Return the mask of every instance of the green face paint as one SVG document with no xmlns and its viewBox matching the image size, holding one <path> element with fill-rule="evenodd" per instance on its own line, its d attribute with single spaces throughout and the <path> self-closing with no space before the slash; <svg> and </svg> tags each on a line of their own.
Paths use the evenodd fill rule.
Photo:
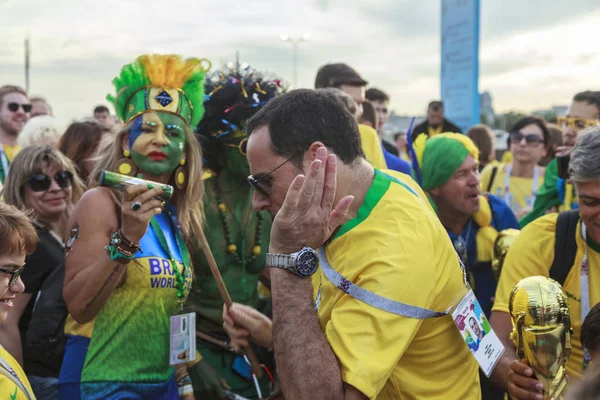
<svg viewBox="0 0 600 400">
<path fill-rule="evenodd" d="M 144 119 L 134 126 L 140 131 L 130 133 L 130 138 L 135 138 L 131 146 L 131 155 L 134 162 L 140 169 L 153 175 L 162 175 L 166 173 L 172 172 L 177 168 L 185 153 L 185 124 L 182 119 L 172 114 L 156 112 L 158 113 L 146 113 L 139 117 Z"/>
</svg>

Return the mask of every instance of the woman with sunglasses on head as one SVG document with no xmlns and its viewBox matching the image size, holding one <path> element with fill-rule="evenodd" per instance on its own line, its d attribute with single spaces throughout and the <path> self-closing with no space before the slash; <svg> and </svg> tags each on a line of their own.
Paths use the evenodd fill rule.
<svg viewBox="0 0 600 400">
<path fill-rule="evenodd" d="M 510 148 L 513 158 L 510 163 L 488 166 L 481 172 L 481 189 L 504 199 L 518 219 L 530 212 L 535 201 L 537 191 L 543 184 L 545 168 L 538 165 L 539 161 L 545 156 L 547 151 L 545 145 L 549 139 L 549 132 L 545 122 L 538 117 L 530 116 L 519 119 L 511 129 L 509 138 Z"/>
<path fill-rule="evenodd" d="M 278 81 L 265 79 L 261 73 L 250 67 L 243 69 L 226 67 L 222 70 L 213 72 L 208 78 L 206 86 L 205 115 L 199 124 L 196 131 L 203 149 L 204 167 L 212 174 L 205 182 L 204 208 L 207 224 L 211 229 L 206 232 L 208 242 L 213 252 L 225 283 L 234 301 L 264 311 L 264 304 L 259 304 L 259 280 L 267 283 L 268 277 L 265 264 L 270 232 L 271 218 L 267 212 L 253 212 L 251 202 L 253 191 L 246 180 L 250 173 L 245 149 L 248 138 L 245 128 L 246 121 L 281 91 Z M 223 329 L 222 310 L 223 302 L 207 261 L 202 252 L 194 252 L 192 256 L 197 279 L 194 284 L 187 303 L 197 310 L 197 330 L 203 337 L 197 340 L 198 350 L 220 377 L 224 379 L 234 393 L 249 399 L 257 398 L 257 392 L 253 382 L 241 376 L 233 363 L 237 356 L 226 347 L 214 345 L 210 337 L 222 343 L 227 337 Z M 263 393 L 269 393 L 269 380 L 266 373 L 259 381 Z"/>
<path fill-rule="evenodd" d="M 41 305 L 36 303 L 40 289 L 58 268 L 63 268 L 64 258 L 63 232 L 70 213 L 85 189 L 80 180 L 76 178 L 73 164 L 57 150 L 47 145 L 31 145 L 20 151 L 14 159 L 4 187 L 3 196 L 6 203 L 28 211 L 38 234 L 40 242 L 35 251 L 27 257 L 28 268 L 24 271 L 22 278 L 26 287 L 24 293 L 13 300 L 14 305 L 5 324 L 0 329 L 0 340 L 3 345 L 24 367 L 38 399 L 56 399 L 57 393 L 56 385 L 62 357 L 49 358 L 27 345 L 27 338 L 34 307 Z"/>
<path fill-rule="evenodd" d="M 38 246 L 38 239 L 34 228 L 26 215 L 15 207 L 0 202 L 0 237 L 4 238 L 0 242 L 0 328 L 6 323 L 10 309 L 14 309 L 16 303 L 23 294 L 24 284 L 20 277 L 24 270 L 26 255 L 33 253 Z M 21 400 L 31 400 L 35 398 L 32 388 L 21 366 L 7 350 L 0 345 L 0 391 L 3 395 L 2 399 Z"/>
<path fill-rule="evenodd" d="M 186 60 L 174 55 L 144 55 L 122 68 L 120 75 L 113 81 L 117 95 L 113 98 L 118 117 L 126 124 L 110 146 L 104 150 L 90 179 L 91 188 L 78 203 L 67 225 L 64 295 L 69 312 L 65 326 L 67 338 L 64 360 L 59 378 L 59 399 L 149 399 L 179 399 L 179 393 L 189 394 L 191 386 L 183 373 L 179 383 L 170 362 L 170 319 L 181 313 L 192 282 L 190 259 L 191 246 L 202 233 L 202 207 L 203 185 L 201 179 L 202 157 L 199 145 L 190 128 L 198 123 L 203 113 L 203 86 L 206 69 L 202 60 Z M 133 176 L 149 181 L 143 185 L 127 186 L 124 192 L 106 187 L 98 187 L 102 170 Z"/>
</svg>

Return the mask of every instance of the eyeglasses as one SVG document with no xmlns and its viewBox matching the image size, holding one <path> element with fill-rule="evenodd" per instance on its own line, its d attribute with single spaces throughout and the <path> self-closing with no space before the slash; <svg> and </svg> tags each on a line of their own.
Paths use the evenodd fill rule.
<svg viewBox="0 0 600 400">
<path fill-rule="evenodd" d="M 258 183 L 263 182 L 273 174 L 277 170 L 290 161 L 298 155 L 294 155 L 279 165 L 264 176 L 257 179 L 252 175 L 249 175 L 247 179 L 248 183 L 256 190 L 266 197 L 270 197 L 270 196 L 266 189 L 262 188 Z"/>
<path fill-rule="evenodd" d="M 572 126 L 575 131 L 579 131 L 589 127 L 598 125 L 599 121 L 598 120 L 582 118 L 560 117 L 557 119 L 557 123 L 561 129 L 565 129 Z"/>
<path fill-rule="evenodd" d="M 510 139 L 513 144 L 517 144 L 521 143 L 521 142 L 524 138 L 527 144 L 528 145 L 533 145 L 545 142 L 544 138 L 534 134 L 528 134 L 530 135 L 519 133 L 521 132 L 512 132 L 510 135 Z"/>
<path fill-rule="evenodd" d="M 7 108 L 12 112 L 17 112 L 20 106 L 25 113 L 29 113 L 31 110 L 32 109 L 32 105 L 30 104 L 21 104 L 13 102 L 7 104 Z"/>
<path fill-rule="evenodd" d="M 12 286 L 17 281 L 21 274 L 24 268 L 25 264 L 19 266 L 16 265 L 11 267 L 17 267 L 16 269 L 12 269 L 0 268 L 0 272 L 2 272 L 10 275 L 9 284 L 7 285 Z"/>
<path fill-rule="evenodd" d="M 225 146 L 234 148 L 238 148 L 241 154 L 245 156 L 247 153 L 247 146 L 248 138 L 244 138 L 238 143 L 240 144 L 231 144 L 225 143 Z"/>
<path fill-rule="evenodd" d="M 57 183 L 59 187 L 63 189 L 67 188 L 72 186 L 73 180 L 73 174 L 69 171 L 65 170 L 57 173 L 54 178 L 52 178 L 45 174 L 37 174 L 32 176 L 27 182 L 30 188 L 34 192 L 38 192 L 47 191 L 50 187 L 53 179 Z"/>
</svg>

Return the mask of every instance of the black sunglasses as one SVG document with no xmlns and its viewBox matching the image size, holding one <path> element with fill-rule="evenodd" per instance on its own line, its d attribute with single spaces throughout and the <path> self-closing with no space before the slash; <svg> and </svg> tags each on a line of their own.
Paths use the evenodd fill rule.
<svg viewBox="0 0 600 400">
<path fill-rule="evenodd" d="M 284 165 L 296 157 L 298 155 L 294 155 L 279 165 L 264 176 L 258 179 L 254 178 L 254 175 L 249 175 L 247 179 L 248 183 L 256 190 L 266 197 L 270 197 L 266 190 L 261 187 L 258 183 L 265 181 L 269 177 L 277 170 Z"/>
<path fill-rule="evenodd" d="M 545 143 L 544 138 L 533 134 L 526 135 L 519 132 L 512 132 L 510 135 L 510 139 L 512 143 L 516 144 L 520 143 L 524 138 L 526 142 L 528 144 L 532 144 Z"/>
<path fill-rule="evenodd" d="M 11 269 L 0 268 L 0 272 L 2 272 L 10 275 L 9 284 L 9 286 L 11 286 L 17 281 L 21 274 L 24 268 L 24 264 L 20 266 L 19 267 L 18 265 L 16 269 L 9 270 Z"/>
<path fill-rule="evenodd" d="M 36 174 L 31 177 L 27 182 L 30 188 L 34 192 L 40 192 L 48 190 L 50 187 L 52 182 L 52 178 L 45 174 Z M 73 174 L 69 171 L 65 170 L 57 173 L 53 179 L 57 183 L 59 187 L 63 189 L 67 188 L 72 186 L 73 180 Z"/>
<path fill-rule="evenodd" d="M 17 112 L 20 106 L 22 108 L 25 113 L 29 113 L 31 111 L 32 107 L 32 105 L 30 104 L 21 104 L 13 102 L 7 104 L 7 108 L 12 112 Z"/>
</svg>

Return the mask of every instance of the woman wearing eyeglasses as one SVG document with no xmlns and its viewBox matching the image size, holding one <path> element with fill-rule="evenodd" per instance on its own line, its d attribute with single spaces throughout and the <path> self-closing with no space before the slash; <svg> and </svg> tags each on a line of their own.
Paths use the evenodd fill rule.
<svg viewBox="0 0 600 400">
<path fill-rule="evenodd" d="M 35 252 L 27 257 L 27 267 L 24 271 L 22 277 L 25 287 L 25 292 L 13 300 L 13 307 L 6 322 L 0 329 L 2 345 L 23 365 L 38 399 L 57 399 L 57 380 L 60 367 L 61 357 L 47 357 L 27 345 L 27 335 L 34 308 L 40 289 L 57 268 L 63 268 L 64 256 L 63 234 L 66 221 L 73 207 L 85 190 L 82 183 L 76 178 L 73 164 L 57 150 L 47 145 L 31 145 L 20 151 L 14 159 L 4 187 L 3 196 L 6 203 L 29 211 L 40 240 Z"/>
<path fill-rule="evenodd" d="M 481 189 L 504 199 L 518 219 L 530 212 L 535 201 L 537 191 L 543 184 L 545 169 L 537 164 L 546 154 L 546 144 L 549 139 L 549 132 L 544 121 L 537 117 L 530 116 L 519 119 L 511 129 L 509 139 L 511 152 L 513 156 L 512 162 L 484 168 L 481 175 Z"/>
<path fill-rule="evenodd" d="M 5 324 L 10 310 L 14 310 L 15 304 L 23 294 L 24 286 L 20 276 L 24 270 L 24 264 L 27 254 L 31 254 L 38 247 L 38 239 L 34 228 L 26 215 L 15 207 L 0 202 L 0 253 L 0 328 Z M 32 388 L 21 366 L 7 350 L 0 345 L 0 391 L 3 399 L 20 400 L 30 400 L 35 399 Z"/>
</svg>

